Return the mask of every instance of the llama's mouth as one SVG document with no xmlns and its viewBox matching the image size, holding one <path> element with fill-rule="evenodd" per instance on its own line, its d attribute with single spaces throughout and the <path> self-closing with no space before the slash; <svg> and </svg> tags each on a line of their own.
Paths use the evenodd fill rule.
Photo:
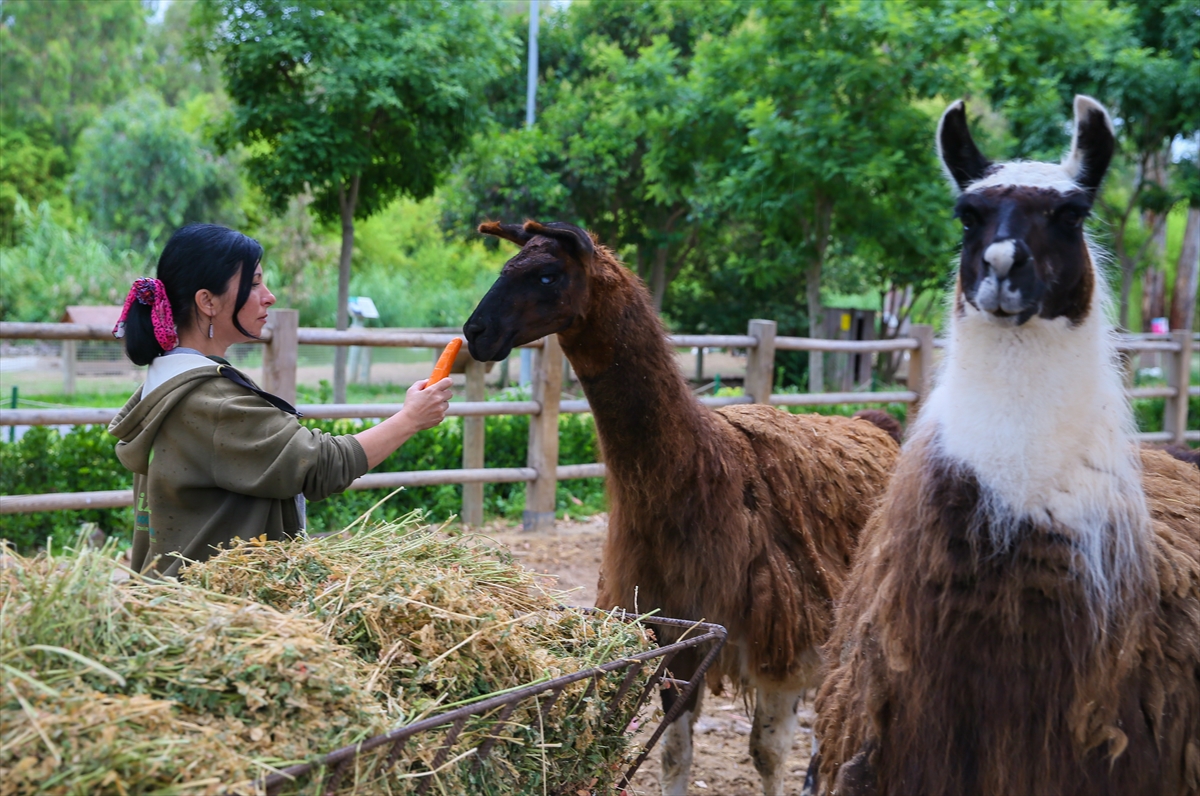
<svg viewBox="0 0 1200 796">
<path fill-rule="evenodd" d="M 497 340 L 489 347 L 479 335 L 466 332 L 468 349 L 472 357 L 478 362 L 497 362 L 506 359 L 511 353 L 515 336 L 515 332 L 508 334 L 505 338 Z"/>
</svg>

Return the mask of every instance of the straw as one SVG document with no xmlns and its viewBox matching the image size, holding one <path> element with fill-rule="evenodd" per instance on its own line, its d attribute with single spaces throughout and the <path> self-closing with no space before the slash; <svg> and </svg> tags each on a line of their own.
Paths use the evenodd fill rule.
<svg viewBox="0 0 1200 796">
<path fill-rule="evenodd" d="M 6 683 L 0 694 L 0 794 L 258 794 L 263 775 L 447 709 L 649 649 L 653 639 L 642 627 L 557 607 L 561 595 L 540 589 L 532 575 L 480 538 L 456 536 L 424 523 L 417 513 L 392 523 L 370 523 L 369 514 L 356 519 L 357 533 L 279 542 L 247 541 L 185 569 L 180 582 L 151 582 L 128 574 L 113 547 L 25 558 L 4 549 L 7 564 L 0 572 L 0 668 Z M 362 755 L 339 792 L 409 794 L 425 781 L 436 794 L 605 793 L 632 755 L 625 729 L 638 689 L 631 689 L 612 718 L 605 707 L 619 687 L 620 677 L 605 677 L 585 700 L 586 679 L 568 689 L 543 717 L 535 699 L 519 706 L 500 729 L 494 715 L 470 719 L 440 765 L 433 766 L 445 730 L 413 738 L 389 774 L 380 765 L 387 753 Z M 483 765 L 468 751 L 495 731 L 500 737 Z M 320 776 L 291 785 L 284 793 L 320 793 Z"/>
</svg>

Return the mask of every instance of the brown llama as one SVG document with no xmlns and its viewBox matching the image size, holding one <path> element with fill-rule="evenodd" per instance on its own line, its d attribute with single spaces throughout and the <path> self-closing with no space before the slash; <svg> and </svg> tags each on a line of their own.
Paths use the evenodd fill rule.
<svg viewBox="0 0 1200 796">
<path fill-rule="evenodd" d="M 572 224 L 527 222 L 522 225 L 484 224 L 478 229 L 521 245 L 463 328 L 473 357 L 482 361 L 504 359 L 514 346 L 556 333 L 590 402 L 607 471 L 610 512 L 597 605 L 721 623 L 729 630 L 729 641 L 709 677 L 715 689 L 725 680 L 757 692 L 749 749 L 767 795 L 782 794 L 785 761 L 794 738 L 798 697 L 819 681 L 819 646 L 827 637 L 834 599 L 840 594 L 859 532 L 882 493 L 900 447 L 885 432 L 868 422 L 841 417 L 798 416 L 763 405 L 740 405 L 711 410 L 698 403 L 684 380 L 644 284 L 586 232 Z M 664 736 L 663 793 L 685 794 L 692 756 L 691 727 L 699 711 L 698 697 Z M 699 657 L 680 655 L 671 665 L 677 676 L 690 677 Z M 674 691 L 663 692 L 669 710 Z"/>
<path fill-rule="evenodd" d="M 1115 146 L 1111 119 L 1097 101 L 1078 96 L 1072 148 L 1063 163 L 988 163 L 970 137 L 963 102 L 952 103 L 938 127 L 939 154 L 958 191 L 957 215 L 963 225 L 962 255 L 950 317 L 950 338 L 934 389 L 913 425 L 885 499 L 867 527 L 825 651 L 830 666 L 817 700 L 821 785 L 837 795 L 1200 794 L 1200 473 L 1162 452 L 1138 449 L 1107 313 L 1109 298 L 1083 228 Z"/>
<path fill-rule="evenodd" d="M 901 444 L 903 440 L 903 430 L 900 422 L 883 410 L 875 409 L 864 409 L 856 412 L 853 417 L 865 420 L 877 426 L 889 434 L 897 444 Z"/>
<path fill-rule="evenodd" d="M 1168 445 L 1162 449 L 1173 457 L 1181 461 L 1194 466 L 1200 469 L 1200 448 L 1193 449 L 1183 445 Z"/>
</svg>

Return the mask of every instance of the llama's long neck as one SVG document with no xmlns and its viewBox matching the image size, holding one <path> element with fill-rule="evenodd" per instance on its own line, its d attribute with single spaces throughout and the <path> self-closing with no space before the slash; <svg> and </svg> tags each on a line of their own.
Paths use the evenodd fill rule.
<svg viewBox="0 0 1200 796">
<path fill-rule="evenodd" d="M 914 431 L 931 441 L 937 453 L 971 468 L 984 491 L 992 539 L 1000 547 L 1008 546 L 1024 520 L 1068 535 L 1083 551 L 1095 583 L 1105 593 L 1114 579 L 1122 580 L 1145 565 L 1148 514 L 1141 486 L 1132 413 L 1124 392 L 1111 330 L 1105 319 L 1106 297 L 1102 289 L 1094 291 L 1091 310 L 1079 325 L 1072 328 L 1064 318 L 1050 321 L 1035 317 L 1019 328 L 1001 326 L 969 307 L 953 315 L 949 345 L 936 385 Z"/>
<path fill-rule="evenodd" d="M 691 467 L 698 454 L 698 439 L 704 436 L 703 427 L 712 422 L 709 412 L 696 401 L 682 376 L 646 290 L 630 272 L 606 254 L 599 266 L 605 269 L 605 279 L 593 283 L 588 310 L 578 322 L 559 336 L 564 352 L 575 369 L 591 407 L 612 483 L 633 483 L 672 470 L 674 461 L 681 467 Z"/>
</svg>

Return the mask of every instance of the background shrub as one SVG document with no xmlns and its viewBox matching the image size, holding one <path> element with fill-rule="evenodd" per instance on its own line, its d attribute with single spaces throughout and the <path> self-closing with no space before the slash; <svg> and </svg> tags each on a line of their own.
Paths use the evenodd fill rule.
<svg viewBox="0 0 1200 796">
<path fill-rule="evenodd" d="M 0 442 L 0 494 L 13 495 L 131 489 L 133 478 L 115 456 L 115 441 L 103 426 L 79 426 L 64 435 L 50 427 L 33 427 L 14 443 Z M 49 539 L 56 547 L 75 540 L 82 522 L 96 523 L 102 531 L 129 543 L 133 520 L 131 508 L 4 515 L 0 522 L 0 535 L 23 553 L 45 545 Z M 439 426 L 416 435 L 372 472 L 387 472 L 460 468 L 462 460 L 462 419 L 449 418 Z M 485 467 L 520 467 L 526 464 L 529 417 L 496 416 L 485 419 L 486 436 Z M 432 521 L 446 520 L 460 512 L 462 489 L 456 484 L 405 489 L 377 510 L 377 517 L 396 518 L 416 508 L 423 509 Z M 364 490 L 343 493 L 308 505 L 309 531 L 315 533 L 339 530 L 384 497 L 391 490 Z M 560 463 L 569 464 L 596 462 L 599 454 L 591 415 L 564 415 L 560 417 Z M 602 479 L 582 479 L 559 483 L 557 500 L 559 513 L 586 514 L 605 509 Z M 524 483 L 485 485 L 485 515 L 518 519 L 524 507 Z M 354 420 L 305 420 L 304 425 L 335 434 L 356 433 L 373 424 Z"/>
</svg>

